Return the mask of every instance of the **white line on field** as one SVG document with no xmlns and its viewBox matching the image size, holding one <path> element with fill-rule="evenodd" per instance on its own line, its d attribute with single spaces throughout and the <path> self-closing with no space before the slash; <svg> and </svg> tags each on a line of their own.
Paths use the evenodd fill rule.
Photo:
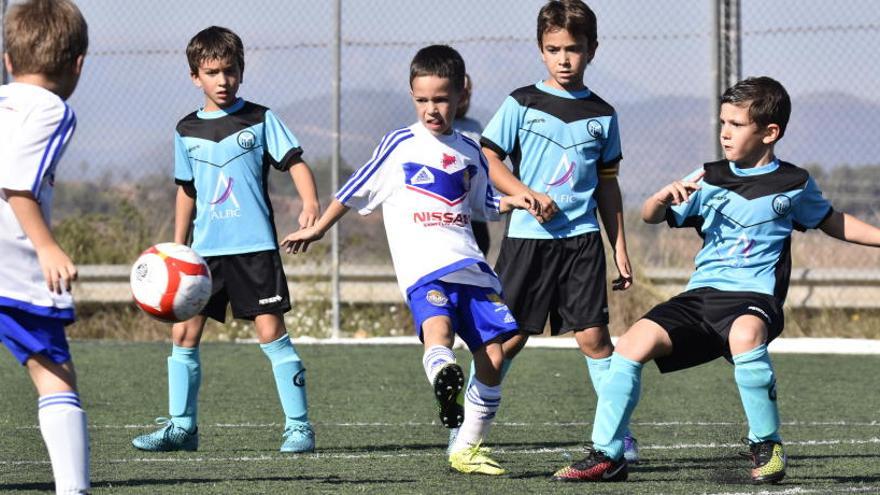
<svg viewBox="0 0 880 495">
<path fill-rule="evenodd" d="M 141 457 L 98 460 L 102 463 L 120 464 L 135 463 L 168 463 L 239 462 L 284 461 L 294 458 L 315 459 L 366 459 L 428 457 L 446 455 L 438 452 L 445 449 L 438 447 L 437 451 L 428 452 L 408 452 L 404 449 L 398 453 L 389 453 L 381 454 L 373 453 L 347 454 L 343 453 L 335 454 L 320 453 L 295 455 L 269 455 L 234 457 Z M 814 440 L 796 441 L 786 441 L 785 445 L 794 446 L 844 445 L 880 444 L 880 438 L 873 437 L 866 439 Z M 726 444 L 714 443 L 702 444 L 639 445 L 642 450 L 673 450 L 696 449 L 714 449 L 743 447 L 738 443 Z M 578 447 L 570 448 L 512 449 L 494 449 L 495 453 L 507 455 L 529 455 L 536 454 L 569 453 L 577 451 Z M 0 465 L 42 465 L 49 464 L 49 460 L 37 461 L 0 461 Z"/>
<path fill-rule="evenodd" d="M 398 423 L 378 422 L 358 422 L 324 423 L 318 422 L 314 424 L 320 428 L 401 427 L 434 427 L 439 426 L 438 422 L 402 422 Z M 640 428 L 649 427 L 661 428 L 682 426 L 693 427 L 746 426 L 745 422 L 668 421 L 670 422 L 633 422 L 632 425 Z M 845 427 L 880 427 L 880 421 L 860 422 L 838 421 L 796 421 L 782 422 L 781 426 L 798 427 L 836 426 Z M 592 426 L 593 422 L 498 422 L 493 424 L 494 427 L 587 427 Z M 202 426 L 212 428 L 236 429 L 281 427 L 283 423 L 216 423 Z M 146 429 L 158 426 L 154 424 L 145 424 L 103 425 L 93 424 L 88 427 L 95 430 L 106 429 Z M 24 430 L 38 429 L 39 425 L 27 425 L 25 426 L 15 426 L 9 429 Z M 5 429 L 0 425 L 0 430 Z"/>
<path fill-rule="evenodd" d="M 836 488 L 808 489 L 797 487 L 780 490 L 753 492 L 719 492 L 707 493 L 703 495 L 802 495 L 815 494 L 844 493 L 861 493 L 872 492 L 876 493 L 877 487 L 858 487 Z"/>
</svg>

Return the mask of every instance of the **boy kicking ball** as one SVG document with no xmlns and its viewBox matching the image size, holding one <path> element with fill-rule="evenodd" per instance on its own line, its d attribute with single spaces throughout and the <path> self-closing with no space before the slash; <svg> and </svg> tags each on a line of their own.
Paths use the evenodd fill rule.
<svg viewBox="0 0 880 495">
<path fill-rule="evenodd" d="M 538 216 L 538 203 L 528 194 L 497 197 L 488 181 L 487 163 L 477 143 L 453 130 L 453 120 L 464 88 L 465 66 L 462 57 L 451 47 L 435 45 L 421 49 L 411 62 L 410 87 L 419 122 L 387 134 L 376 149 L 371 160 L 353 174 L 315 225 L 290 234 L 281 242 L 288 252 L 296 253 L 322 237 L 351 207 L 366 216 L 382 204 L 387 236 L 399 285 L 413 314 L 418 335 L 424 344 L 423 366 L 439 404 L 441 422 L 448 428 L 461 427 L 448 457 L 451 467 L 459 472 L 492 475 L 505 474 L 505 470 L 489 456 L 490 451 L 482 446 L 501 400 L 502 342 L 517 332 L 517 324 L 502 298 L 499 279 L 487 264 L 475 241 L 470 222 L 472 212 L 479 211 L 488 219 L 498 219 L 499 214 L 518 207 Z M 463 339 L 473 354 L 477 374 L 465 391 L 463 411 L 458 402 L 465 378 L 451 349 L 456 335 Z"/>
</svg>

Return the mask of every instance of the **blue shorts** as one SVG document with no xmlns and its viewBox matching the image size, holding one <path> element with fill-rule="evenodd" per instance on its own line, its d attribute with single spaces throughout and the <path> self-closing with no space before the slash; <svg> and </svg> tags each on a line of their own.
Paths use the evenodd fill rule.
<svg viewBox="0 0 880 495">
<path fill-rule="evenodd" d="M 510 336 L 517 331 L 518 326 L 511 312 L 500 296 L 491 288 L 433 280 L 415 289 L 409 295 L 408 304 L 413 314 L 416 331 L 419 337 L 423 342 L 422 325 L 426 319 L 436 316 L 448 316 L 452 322 L 453 331 L 464 340 L 471 352 L 478 350 L 488 342 L 505 335 Z"/>
<path fill-rule="evenodd" d="M 37 315 L 18 309 L 7 307 L 0 307 L 0 340 L 22 365 L 33 355 L 42 353 L 58 364 L 70 361 L 71 357 L 67 340 L 64 331 L 64 327 L 70 320 Z"/>
</svg>

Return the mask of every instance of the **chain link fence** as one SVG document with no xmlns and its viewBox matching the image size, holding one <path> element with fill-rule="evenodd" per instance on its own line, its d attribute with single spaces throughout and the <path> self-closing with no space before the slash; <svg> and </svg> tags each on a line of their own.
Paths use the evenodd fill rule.
<svg viewBox="0 0 880 495">
<path fill-rule="evenodd" d="M 297 135 L 316 174 L 323 205 L 332 197 L 331 166 L 334 147 L 333 106 L 335 26 L 334 2 L 297 0 L 112 2 L 108 0 L 79 0 L 79 5 L 89 22 L 91 44 L 80 86 L 70 101 L 80 117 L 78 130 L 59 171 L 55 222 L 72 246 L 74 257 L 80 264 L 127 264 L 144 246 L 171 238 L 173 221 L 172 134 L 178 119 L 202 105 L 202 94 L 189 79 L 184 47 L 193 34 L 211 24 L 232 28 L 244 39 L 246 66 L 240 96 L 272 108 Z M 627 210 L 631 254 L 640 269 L 689 268 L 700 241 L 694 235 L 641 225 L 634 215 L 644 198 L 663 185 L 716 156 L 716 51 L 716 7 L 712 2 L 684 1 L 593 0 L 589 2 L 598 18 L 600 48 L 586 75 L 588 85 L 616 107 L 620 118 L 624 159 L 619 176 Z M 791 124 L 777 151 L 782 159 L 811 168 L 835 205 L 876 224 L 880 166 L 876 131 L 880 116 L 880 65 L 871 61 L 880 37 L 880 11 L 872 0 L 843 0 L 831 8 L 821 0 L 741 1 L 739 7 L 742 76 L 769 75 L 785 84 L 794 100 Z M 421 46 L 436 43 L 449 43 L 464 55 L 474 88 L 469 116 L 485 124 L 510 91 L 546 77 L 535 37 L 535 19 L 543 0 L 446 1 L 341 0 L 341 130 L 340 183 L 369 156 L 383 133 L 416 121 L 408 95 L 408 61 Z M 342 288 L 342 303 L 371 299 L 391 269 L 380 213 L 362 219 L 352 212 L 340 224 L 339 258 L 344 271 L 357 272 L 367 284 Z M 880 260 L 875 250 L 846 246 L 813 233 L 796 240 L 795 265 L 819 268 L 873 269 Z M 312 287 L 313 300 L 326 300 L 331 243 L 324 240 L 305 257 L 286 258 L 305 287 Z M 280 234 L 294 230 L 299 204 L 288 176 L 275 172 L 269 183 Z M 504 228 L 494 225 L 492 260 Z M 399 298 L 393 281 L 385 298 Z"/>
</svg>

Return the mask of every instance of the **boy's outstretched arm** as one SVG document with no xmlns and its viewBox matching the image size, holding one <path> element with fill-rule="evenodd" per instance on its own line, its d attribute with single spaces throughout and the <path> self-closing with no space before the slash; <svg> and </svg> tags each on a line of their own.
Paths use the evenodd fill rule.
<svg viewBox="0 0 880 495">
<path fill-rule="evenodd" d="M 499 213 L 505 213 L 513 209 L 522 209 L 526 210 L 531 214 L 540 220 L 541 210 L 541 203 L 533 196 L 532 192 L 527 190 L 519 194 L 513 195 L 501 196 L 499 203 Z"/>
<path fill-rule="evenodd" d="M 71 282 L 77 278 L 77 269 L 73 262 L 56 241 L 43 217 L 39 204 L 30 191 L 23 191 L 4 189 L 4 193 L 11 208 L 23 231 L 34 246 L 48 289 L 53 292 L 59 294 L 64 290 L 71 291 Z"/>
<path fill-rule="evenodd" d="M 314 241 L 321 239 L 328 230 L 341 218 L 349 211 L 349 207 L 334 199 L 321 217 L 311 226 L 303 228 L 286 236 L 281 242 L 281 247 L 285 249 L 288 254 L 296 254 L 301 250 L 306 253 L 309 244 Z"/>
<path fill-rule="evenodd" d="M 320 213 L 320 206 L 314 176 L 308 164 L 303 160 L 293 164 L 290 169 L 290 173 L 295 187 L 303 203 L 303 208 L 298 220 L 300 228 L 310 227 L 315 224 Z"/>
<path fill-rule="evenodd" d="M 558 208 L 554 200 L 547 195 L 531 190 L 517 178 L 507 167 L 495 151 L 484 146 L 482 150 L 489 164 L 489 171 L 490 179 L 496 189 L 503 194 L 510 195 L 520 194 L 526 192 L 530 192 L 535 199 L 540 203 L 540 209 L 541 213 L 538 219 L 542 223 L 551 219 L 557 212 Z"/>
<path fill-rule="evenodd" d="M 670 206 L 678 205 L 687 201 L 692 193 L 700 189 L 699 181 L 703 178 L 704 172 L 700 172 L 690 180 L 681 180 L 675 181 L 667 185 L 648 198 L 644 203 L 642 209 L 642 218 L 646 223 L 655 224 L 663 222 L 666 214 L 666 209 Z"/>
<path fill-rule="evenodd" d="M 633 281 L 632 269 L 628 254 L 625 236 L 624 221 L 622 207 L 622 198 L 617 177 L 600 177 L 595 192 L 597 205 L 603 224 L 614 254 L 614 260 L 620 276 L 612 282 L 612 290 L 626 290 L 632 285 Z"/>
<path fill-rule="evenodd" d="M 186 244 L 193 217 L 195 206 L 195 190 L 192 184 L 182 185 L 178 186 L 175 205 L 174 242 L 180 244 Z"/>
<path fill-rule="evenodd" d="M 824 232 L 830 236 L 847 242 L 876 247 L 880 246 L 880 228 L 864 222 L 853 216 L 842 212 L 835 211 L 818 227 Z"/>
</svg>

